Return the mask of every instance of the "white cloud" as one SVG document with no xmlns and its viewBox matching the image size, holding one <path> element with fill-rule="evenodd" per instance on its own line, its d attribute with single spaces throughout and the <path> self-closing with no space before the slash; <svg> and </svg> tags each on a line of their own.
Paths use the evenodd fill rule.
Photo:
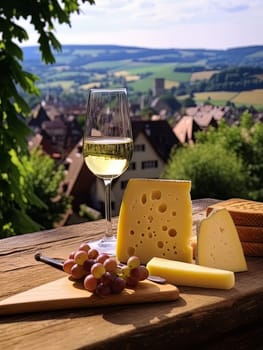
<svg viewBox="0 0 263 350">
<path fill-rule="evenodd" d="M 62 44 L 112 44 L 153 47 L 223 48 L 237 46 L 263 44 L 263 38 L 261 34 L 263 30 L 263 11 L 262 0 L 139 0 L 96 0 L 96 5 L 91 6 L 87 4 L 83 5 L 81 14 L 72 16 L 72 27 L 62 26 L 57 26 L 57 35 Z M 36 36 L 30 34 L 31 41 L 36 40 Z"/>
</svg>

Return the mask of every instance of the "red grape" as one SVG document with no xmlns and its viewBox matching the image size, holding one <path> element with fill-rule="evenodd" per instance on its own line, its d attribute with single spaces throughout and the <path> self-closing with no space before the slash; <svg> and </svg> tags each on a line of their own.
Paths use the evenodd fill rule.
<svg viewBox="0 0 263 350">
<path fill-rule="evenodd" d="M 140 280 L 140 267 L 139 267 L 132 269 L 130 272 L 130 276 L 138 281 Z"/>
<path fill-rule="evenodd" d="M 88 251 L 88 258 L 92 259 L 96 259 L 98 257 L 99 253 L 96 249 L 92 248 Z"/>
<path fill-rule="evenodd" d="M 83 270 L 84 270 L 86 274 L 90 274 L 91 270 L 91 267 L 95 264 L 95 260 L 91 259 L 86 259 L 83 265 Z"/>
<path fill-rule="evenodd" d="M 142 281 L 148 278 L 149 274 L 149 272 L 147 268 L 143 265 L 141 265 L 138 267 L 139 271 L 139 281 Z"/>
<path fill-rule="evenodd" d="M 127 262 L 127 266 L 131 269 L 134 269 L 140 266 L 140 259 L 136 256 L 133 256 L 129 257 L 129 258 Z"/>
<path fill-rule="evenodd" d="M 88 291 L 93 293 L 96 290 L 98 283 L 97 279 L 91 274 L 90 274 L 86 276 L 84 280 L 84 288 L 88 290 Z"/>
<path fill-rule="evenodd" d="M 103 264 L 105 260 L 109 258 L 109 255 L 105 253 L 100 253 L 96 259 L 96 261 Z"/>
<path fill-rule="evenodd" d="M 111 284 L 115 278 L 116 277 L 115 275 L 111 273 L 106 271 L 104 275 L 101 276 L 100 280 L 103 284 L 107 285 L 111 285 Z"/>
<path fill-rule="evenodd" d="M 118 294 L 122 292 L 126 285 L 126 281 L 122 278 L 121 277 L 117 277 L 112 281 L 111 288 L 111 292 L 114 294 Z"/>
<path fill-rule="evenodd" d="M 83 250 L 80 250 L 76 252 L 74 256 L 75 263 L 77 263 L 79 265 L 83 265 L 86 259 L 87 261 L 88 257 L 88 252 L 87 252 Z"/>
<path fill-rule="evenodd" d="M 109 258 L 105 260 L 103 264 L 106 271 L 111 272 L 116 272 L 117 266 L 117 262 L 115 258 L 111 257 L 109 257 Z"/>
<path fill-rule="evenodd" d="M 128 277 L 127 277 L 126 281 L 126 285 L 130 287 L 136 287 L 138 284 L 138 280 L 130 276 Z"/>
<path fill-rule="evenodd" d="M 89 244 L 87 243 L 82 243 L 79 248 L 79 250 L 82 250 L 88 252 L 91 248 Z"/>
<path fill-rule="evenodd" d="M 97 285 L 96 291 L 96 295 L 97 294 L 100 296 L 106 296 L 110 294 L 111 294 L 111 289 L 109 285 L 106 285 L 101 282 Z"/>
<path fill-rule="evenodd" d="M 103 265 L 104 264 L 98 263 L 96 263 L 92 265 L 91 270 L 92 275 L 96 278 L 99 279 L 104 275 L 106 271 Z"/>
<path fill-rule="evenodd" d="M 74 251 L 73 251 L 69 254 L 68 258 L 70 259 L 74 259 L 74 256 L 76 252 Z"/>
<path fill-rule="evenodd" d="M 71 270 L 71 275 L 73 279 L 80 279 L 85 276 L 85 273 L 81 265 L 79 265 L 75 263 L 72 267 Z"/>
<path fill-rule="evenodd" d="M 147 279 L 147 278 L 149 274 L 148 270 L 145 266 L 141 265 L 136 268 L 131 270 L 130 275 L 133 278 L 137 279 L 138 281 L 142 281 L 146 279 Z"/>
<path fill-rule="evenodd" d="M 71 274 L 71 269 L 74 264 L 75 264 L 74 259 L 66 259 L 63 264 L 63 269 L 66 273 Z"/>
</svg>

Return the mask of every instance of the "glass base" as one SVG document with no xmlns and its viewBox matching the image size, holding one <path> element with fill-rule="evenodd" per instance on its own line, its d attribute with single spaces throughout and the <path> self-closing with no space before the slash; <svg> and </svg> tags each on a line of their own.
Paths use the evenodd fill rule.
<svg viewBox="0 0 263 350">
<path fill-rule="evenodd" d="M 114 237 L 107 237 L 103 238 L 100 240 L 96 241 L 92 241 L 88 242 L 91 248 L 97 249 L 99 253 L 107 253 L 107 254 L 112 256 L 116 256 L 116 241 L 117 243 L 116 237 L 112 236 Z"/>
</svg>

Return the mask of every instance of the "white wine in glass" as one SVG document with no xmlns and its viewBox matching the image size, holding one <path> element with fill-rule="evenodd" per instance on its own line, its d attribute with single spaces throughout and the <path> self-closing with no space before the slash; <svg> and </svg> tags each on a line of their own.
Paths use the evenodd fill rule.
<svg viewBox="0 0 263 350">
<path fill-rule="evenodd" d="M 124 88 L 114 89 L 89 89 L 86 120 L 84 132 L 84 136 L 83 153 L 86 165 L 92 173 L 103 180 L 105 187 L 105 205 L 106 231 L 104 237 L 97 242 L 90 242 L 92 247 L 96 248 L 100 252 L 104 252 L 115 256 L 116 248 L 116 235 L 112 232 L 111 211 L 111 186 L 112 180 L 118 177 L 126 171 L 129 165 L 133 151 L 133 142 L 128 103 L 127 90 Z"/>
</svg>

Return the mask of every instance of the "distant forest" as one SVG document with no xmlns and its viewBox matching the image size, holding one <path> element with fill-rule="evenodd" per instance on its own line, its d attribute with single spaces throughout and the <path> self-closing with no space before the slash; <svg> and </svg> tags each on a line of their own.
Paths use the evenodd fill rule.
<svg viewBox="0 0 263 350">
<path fill-rule="evenodd" d="M 263 88 L 263 68 L 259 67 L 231 67 L 214 74 L 208 79 L 189 83 L 181 83 L 178 89 L 177 93 L 178 95 L 182 94 L 198 92 L 217 91 L 235 91 L 237 92 Z M 184 68 L 176 68 L 175 71 L 185 72 L 192 71 L 192 67 L 188 67 Z M 194 71 L 202 71 L 202 67 L 197 67 L 199 69 Z"/>
<path fill-rule="evenodd" d="M 196 49 L 157 49 L 134 47 L 111 45 L 64 45 L 61 52 L 56 52 L 55 54 L 57 65 L 66 64 L 77 67 L 86 64 L 108 61 L 122 61 L 129 60 L 133 62 L 158 63 L 165 63 L 186 64 L 198 65 L 202 61 L 206 67 L 214 68 L 219 67 L 223 68 L 229 66 L 258 66 L 263 68 L 263 46 L 252 46 L 222 50 Z M 38 48 L 34 45 L 33 47 L 23 47 L 25 65 L 29 67 L 37 65 L 39 66 L 43 65 L 40 59 Z"/>
</svg>

